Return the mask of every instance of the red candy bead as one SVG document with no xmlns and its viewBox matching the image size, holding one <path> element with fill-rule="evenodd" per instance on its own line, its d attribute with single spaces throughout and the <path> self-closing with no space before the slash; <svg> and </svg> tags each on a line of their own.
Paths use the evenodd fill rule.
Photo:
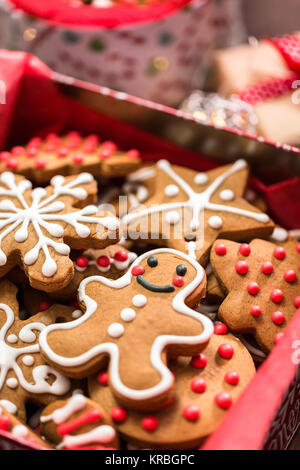
<svg viewBox="0 0 300 470">
<path fill-rule="evenodd" d="M 247 287 L 248 293 L 252 295 L 256 295 L 259 291 L 260 289 L 259 285 L 255 282 L 250 282 Z"/>
<path fill-rule="evenodd" d="M 12 158 L 12 157 L 6 160 L 6 167 L 10 169 L 16 169 L 19 165 L 18 160 L 16 158 Z"/>
<path fill-rule="evenodd" d="M 51 305 L 52 304 L 46 301 L 42 302 L 40 304 L 40 311 L 45 311 L 49 309 Z"/>
<path fill-rule="evenodd" d="M 239 274 L 244 275 L 248 272 L 249 268 L 248 264 L 244 261 L 241 260 L 237 262 L 235 266 L 236 272 Z"/>
<path fill-rule="evenodd" d="M 0 161 L 6 161 L 10 156 L 11 155 L 10 152 L 5 151 L 1 151 L 3 152 L 0 152 Z"/>
<path fill-rule="evenodd" d="M 285 281 L 290 283 L 294 282 L 297 278 L 296 272 L 292 269 L 289 270 L 288 270 L 284 273 L 284 277 Z"/>
<path fill-rule="evenodd" d="M 4 415 L 0 415 L 0 430 L 7 431 L 9 431 L 11 423 L 9 416 L 2 414 Z"/>
<path fill-rule="evenodd" d="M 191 360 L 191 365 L 196 368 L 204 368 L 207 364 L 208 360 L 206 355 L 202 353 L 201 353 L 197 355 L 199 356 L 194 356 Z"/>
<path fill-rule="evenodd" d="M 18 146 L 16 146 L 11 149 L 11 153 L 14 155 L 20 155 L 24 153 L 24 147 Z"/>
<path fill-rule="evenodd" d="M 110 413 L 112 420 L 118 423 L 122 423 L 127 419 L 128 413 L 124 408 L 116 406 L 117 407 L 112 408 Z"/>
<path fill-rule="evenodd" d="M 67 156 L 69 152 L 69 149 L 65 147 L 63 147 L 59 149 L 58 154 L 59 157 L 63 158 Z"/>
<path fill-rule="evenodd" d="M 283 337 L 284 333 L 282 332 L 278 332 L 280 333 L 275 334 L 274 339 L 274 343 L 275 345 L 278 344 L 279 340 Z"/>
<path fill-rule="evenodd" d="M 55 151 L 57 147 L 58 146 L 54 143 L 52 143 L 45 145 L 45 146 L 43 150 L 48 153 L 51 153 Z"/>
<path fill-rule="evenodd" d="M 124 262 L 128 260 L 128 253 L 124 250 L 120 250 L 118 251 L 114 254 L 114 258 L 115 260 L 120 262 Z"/>
<path fill-rule="evenodd" d="M 78 267 L 82 268 L 86 268 L 88 265 L 88 258 L 84 257 L 85 256 L 81 256 L 77 258 L 75 262 Z"/>
<path fill-rule="evenodd" d="M 200 411 L 197 405 L 188 405 L 184 407 L 183 412 L 183 416 L 189 421 L 197 421 L 200 415 Z"/>
<path fill-rule="evenodd" d="M 273 253 L 275 258 L 279 260 L 281 260 L 285 258 L 286 254 L 286 250 L 283 248 L 281 247 L 277 247 L 275 248 Z"/>
<path fill-rule="evenodd" d="M 131 273 L 136 276 L 141 275 L 145 272 L 144 268 L 142 266 L 138 265 L 137 265 L 132 268 Z"/>
<path fill-rule="evenodd" d="M 190 386 L 191 390 L 196 393 L 203 393 L 206 389 L 206 384 L 205 380 L 199 377 L 196 377 L 191 381 Z"/>
<path fill-rule="evenodd" d="M 132 149 L 127 152 L 127 157 L 132 158 L 130 159 L 135 159 L 140 157 L 140 153 L 139 151 L 135 149 Z"/>
<path fill-rule="evenodd" d="M 75 163 L 79 164 L 83 162 L 84 158 L 84 155 L 81 153 L 78 153 L 74 154 L 72 159 L 74 163 Z"/>
<path fill-rule="evenodd" d="M 38 153 L 38 149 L 35 147 L 29 147 L 27 150 L 26 155 L 27 153 L 27 157 L 31 158 L 36 156 Z"/>
<path fill-rule="evenodd" d="M 141 422 L 142 427 L 146 430 L 149 431 L 153 431 L 157 428 L 158 424 L 158 419 L 154 416 L 149 415 L 149 416 L 144 417 Z"/>
<path fill-rule="evenodd" d="M 261 306 L 255 305 L 251 307 L 250 312 L 252 316 L 257 317 L 261 315 L 262 311 L 260 307 Z"/>
<path fill-rule="evenodd" d="M 46 160 L 43 158 L 37 158 L 35 161 L 35 167 L 41 169 L 45 167 L 46 165 Z"/>
<path fill-rule="evenodd" d="M 225 392 L 221 392 L 215 396 L 215 402 L 219 407 L 223 409 L 227 409 L 231 406 L 232 402 L 232 399 L 229 393 Z"/>
<path fill-rule="evenodd" d="M 250 245 L 246 243 L 242 243 L 244 244 L 241 244 L 239 248 L 239 252 L 244 256 L 248 256 L 250 254 L 251 250 Z"/>
<path fill-rule="evenodd" d="M 279 303 L 283 300 L 284 296 L 283 292 L 279 289 L 275 289 L 271 292 L 270 296 L 271 300 L 275 303 Z"/>
<path fill-rule="evenodd" d="M 294 304 L 296 308 L 300 308 L 300 295 L 298 296 L 296 296 L 294 300 Z"/>
<path fill-rule="evenodd" d="M 172 282 L 175 287 L 182 287 L 184 284 L 184 280 L 182 276 L 176 276 L 174 277 Z"/>
<path fill-rule="evenodd" d="M 299 254 L 300 254 L 300 243 L 297 243 L 296 245 L 296 249 Z"/>
<path fill-rule="evenodd" d="M 226 255 L 227 251 L 227 250 L 226 246 L 222 243 L 219 243 L 215 245 L 214 249 L 216 253 L 217 254 L 221 256 Z"/>
<path fill-rule="evenodd" d="M 277 311 L 272 314 L 272 321 L 277 325 L 281 325 L 285 322 L 285 318 L 284 314 L 280 311 Z"/>
<path fill-rule="evenodd" d="M 225 376 L 225 380 L 228 384 L 233 385 L 237 385 L 239 381 L 239 374 L 237 372 L 233 371 L 228 371 Z"/>
<path fill-rule="evenodd" d="M 262 273 L 267 274 L 271 274 L 273 272 L 274 268 L 273 264 L 270 262 L 265 262 L 261 265 L 261 269 Z"/>
<path fill-rule="evenodd" d="M 221 344 L 218 348 L 218 353 L 221 357 L 225 359 L 229 359 L 233 356 L 234 352 L 232 345 L 228 344 Z"/>
<path fill-rule="evenodd" d="M 104 371 L 105 372 L 100 372 L 97 377 L 98 382 L 102 385 L 105 386 L 109 385 L 108 384 L 108 372 Z"/>
<path fill-rule="evenodd" d="M 110 265 L 110 261 L 109 257 L 102 255 L 104 256 L 101 256 L 97 258 L 97 262 L 98 266 L 103 267 L 108 267 Z"/>
<path fill-rule="evenodd" d="M 218 323 L 214 325 L 214 333 L 218 335 L 223 335 L 227 334 L 228 330 L 227 326 L 223 323 Z"/>
</svg>

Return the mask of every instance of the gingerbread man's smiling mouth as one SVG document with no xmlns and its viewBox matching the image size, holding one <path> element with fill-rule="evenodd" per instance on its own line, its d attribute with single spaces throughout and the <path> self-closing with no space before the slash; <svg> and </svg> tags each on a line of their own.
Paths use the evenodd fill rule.
<svg viewBox="0 0 300 470">
<path fill-rule="evenodd" d="M 175 289 L 175 287 L 170 284 L 169 285 L 161 286 L 156 285 L 149 282 L 141 275 L 138 275 L 137 278 L 137 282 L 141 285 L 148 290 L 153 292 L 164 293 L 169 293 L 174 291 Z"/>
</svg>

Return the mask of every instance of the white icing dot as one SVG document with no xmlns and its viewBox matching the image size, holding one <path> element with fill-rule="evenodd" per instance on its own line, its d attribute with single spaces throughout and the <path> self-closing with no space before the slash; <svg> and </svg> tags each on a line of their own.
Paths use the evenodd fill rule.
<svg viewBox="0 0 300 470">
<path fill-rule="evenodd" d="M 170 197 L 174 197 L 179 194 L 179 189 L 177 185 L 171 184 L 167 186 L 166 187 L 164 192 L 166 196 Z"/>
<path fill-rule="evenodd" d="M 15 436 L 20 437 L 24 437 L 28 435 L 29 434 L 29 430 L 28 429 L 25 425 L 19 424 L 12 429 L 12 434 Z"/>
<path fill-rule="evenodd" d="M 136 295 L 132 298 L 132 304 L 136 307 L 142 307 L 147 304 L 147 299 L 144 295 L 140 294 Z"/>
<path fill-rule="evenodd" d="M 208 178 L 206 174 L 204 173 L 198 173 L 195 177 L 194 179 L 194 183 L 198 185 L 202 185 L 207 183 L 208 182 Z"/>
<path fill-rule="evenodd" d="M 80 310 L 78 309 L 72 312 L 72 318 L 75 319 L 76 319 L 82 316 L 83 312 Z"/>
<path fill-rule="evenodd" d="M 222 219 L 218 216 L 211 216 L 208 221 L 209 225 L 214 229 L 218 229 L 222 227 L 223 223 Z"/>
<path fill-rule="evenodd" d="M 6 381 L 6 385 L 10 388 L 14 389 L 15 388 L 18 386 L 18 382 L 16 378 L 8 378 Z"/>
<path fill-rule="evenodd" d="M 120 315 L 121 319 L 126 322 L 130 322 L 134 320 L 136 316 L 136 312 L 131 308 L 125 308 L 121 311 Z"/>
<path fill-rule="evenodd" d="M 180 215 L 175 211 L 171 211 L 166 214 L 166 219 L 167 223 L 174 225 L 178 223 L 180 219 Z"/>
<path fill-rule="evenodd" d="M 220 198 L 225 201 L 230 201 L 234 200 L 234 196 L 235 198 L 233 191 L 229 189 L 225 190 L 222 190 L 220 193 Z"/>
<path fill-rule="evenodd" d="M 281 242 L 282 242 L 286 241 L 288 237 L 288 233 L 287 230 L 284 229 L 279 227 L 276 227 L 273 231 L 272 235 L 271 233 L 271 238 L 276 241 Z"/>
<path fill-rule="evenodd" d="M 7 341 L 10 343 L 16 343 L 18 340 L 17 336 L 14 334 L 10 334 L 9 336 L 8 334 Z"/>
<path fill-rule="evenodd" d="M 23 364 L 27 366 L 31 366 L 33 365 L 35 361 L 34 357 L 29 355 L 25 355 L 22 359 Z"/>
<path fill-rule="evenodd" d="M 108 331 L 107 329 L 109 335 L 114 338 L 117 338 L 123 335 L 124 331 L 124 328 L 122 324 L 118 323 L 113 323 L 108 327 Z"/>
<path fill-rule="evenodd" d="M 13 403 L 11 401 L 3 399 L 4 400 L 0 400 L 0 406 L 3 406 L 8 412 L 12 414 L 16 414 L 18 410 L 17 406 Z"/>
</svg>

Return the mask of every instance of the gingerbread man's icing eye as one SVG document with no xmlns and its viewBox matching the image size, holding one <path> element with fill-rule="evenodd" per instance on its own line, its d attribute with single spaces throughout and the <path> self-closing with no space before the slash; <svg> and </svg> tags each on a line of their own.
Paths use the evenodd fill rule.
<svg viewBox="0 0 300 470">
<path fill-rule="evenodd" d="M 156 267 L 158 265 L 158 261 L 157 257 L 153 256 L 150 256 L 147 260 L 147 264 L 151 267 Z"/>
<path fill-rule="evenodd" d="M 185 266 L 181 264 L 176 267 L 176 271 L 177 275 L 182 276 L 184 276 L 186 274 L 187 270 L 186 266 Z"/>
</svg>

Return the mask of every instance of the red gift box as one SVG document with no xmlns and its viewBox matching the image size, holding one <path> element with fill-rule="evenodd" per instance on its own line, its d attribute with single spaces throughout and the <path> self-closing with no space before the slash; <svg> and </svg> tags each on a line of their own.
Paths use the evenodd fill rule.
<svg viewBox="0 0 300 470">
<path fill-rule="evenodd" d="M 179 129 L 211 138 L 220 143 L 224 162 L 236 156 L 230 152 L 224 142 L 237 146 L 239 156 L 244 156 L 257 165 L 253 165 L 254 173 L 267 175 L 264 182 L 254 176 L 252 183 L 265 197 L 270 211 L 278 221 L 288 228 L 300 228 L 300 177 L 279 181 L 277 172 L 266 171 L 273 160 L 273 167 L 284 168 L 287 175 L 292 175 L 293 165 L 287 163 L 299 159 L 300 150 L 284 146 L 277 146 L 258 138 L 230 130 L 218 129 L 198 123 L 190 116 L 176 110 L 53 73 L 35 57 L 24 53 L 0 51 L 0 84 L 5 92 L 0 103 L 0 149 L 22 143 L 38 133 L 42 136 L 50 132 L 63 132 L 69 129 L 76 129 L 82 132 L 99 132 L 104 138 L 115 140 L 123 148 L 134 146 L 140 149 L 145 160 L 157 160 L 163 156 L 178 164 L 182 163 L 199 170 L 207 170 L 217 163 L 195 151 L 199 147 L 196 139 L 193 146 L 189 141 L 189 147 L 175 145 L 174 133 L 169 130 Z M 262 366 L 239 400 L 232 408 L 216 431 L 204 444 L 203 449 L 285 449 L 300 423 L 299 401 L 300 375 L 297 368 L 300 363 L 300 311 L 298 311 L 287 328 L 283 337 Z M 12 449 L 36 448 L 29 445 L 23 440 L 13 438 L 7 433 L 0 431 L 0 448 Z M 261 157 L 264 162 L 254 160 L 249 151 L 249 144 Z M 220 149 L 215 147 L 215 156 L 221 162 Z M 268 180 L 275 178 L 277 182 L 268 186 Z M 91 109 L 91 105 L 101 108 L 102 112 Z M 207 148 L 208 157 L 212 154 L 211 148 Z M 162 139 L 162 128 L 167 139 Z M 261 172 L 261 166 L 267 167 Z"/>
</svg>

